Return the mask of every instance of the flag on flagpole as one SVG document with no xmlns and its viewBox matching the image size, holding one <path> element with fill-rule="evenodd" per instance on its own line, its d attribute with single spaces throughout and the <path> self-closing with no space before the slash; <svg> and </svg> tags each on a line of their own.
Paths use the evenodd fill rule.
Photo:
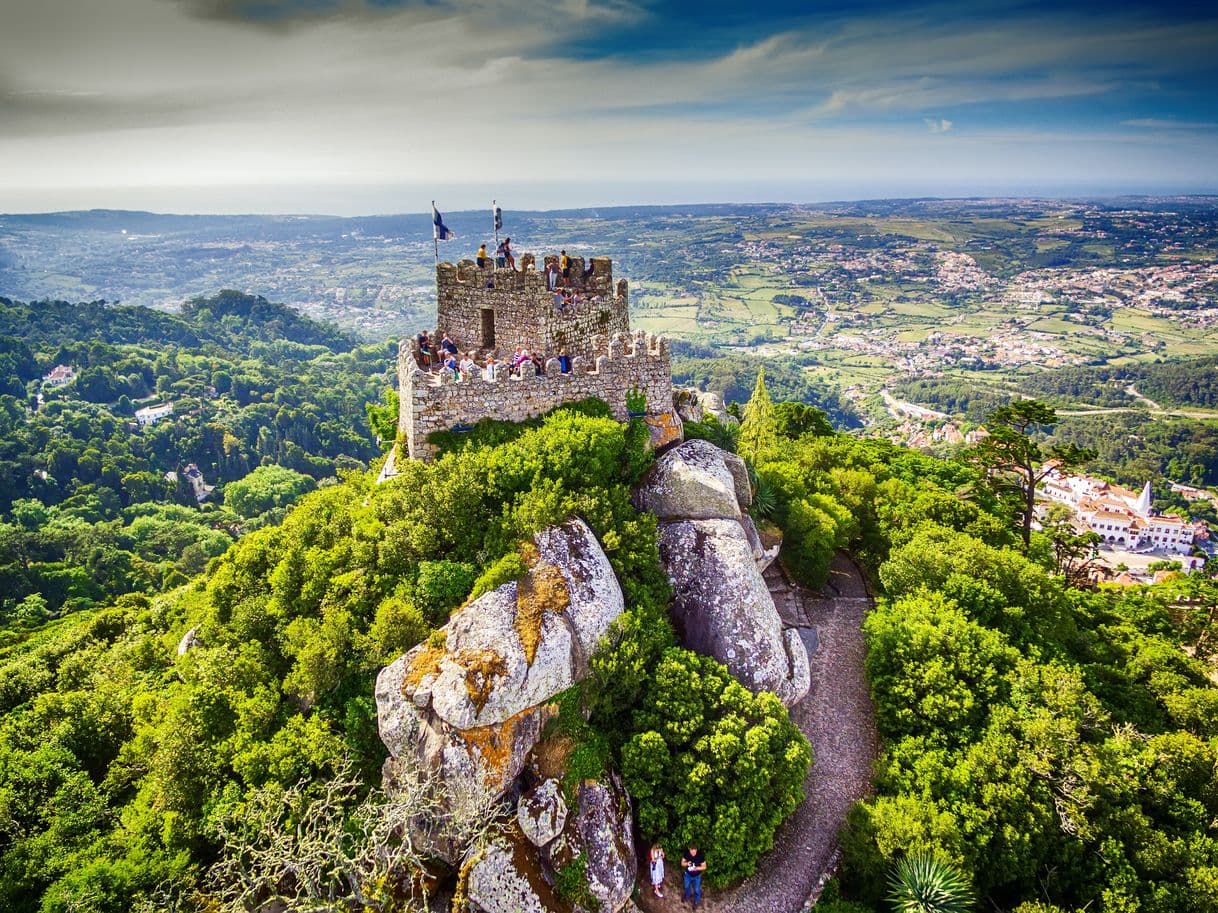
<svg viewBox="0 0 1218 913">
<path fill-rule="evenodd" d="M 437 241 L 446 241 L 456 237 L 454 233 L 444 224 L 441 213 L 437 209 L 433 200 L 433 238 Z"/>
<path fill-rule="evenodd" d="M 493 203 L 493 208 L 494 230 L 497 231 L 501 230 L 503 226 L 502 215 L 502 209 Z"/>
</svg>

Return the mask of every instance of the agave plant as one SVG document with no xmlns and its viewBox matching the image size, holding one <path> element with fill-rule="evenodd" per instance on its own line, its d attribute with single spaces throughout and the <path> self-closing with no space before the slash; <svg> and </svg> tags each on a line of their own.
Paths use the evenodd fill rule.
<svg viewBox="0 0 1218 913">
<path fill-rule="evenodd" d="M 965 913 L 974 907 L 974 897 L 972 888 L 962 874 L 953 866 L 940 860 L 927 852 L 904 858 L 897 864 L 889 882 L 889 898 L 896 913 Z"/>
<path fill-rule="evenodd" d="M 777 508 L 777 496 L 772 486 L 763 479 L 755 475 L 752 471 L 752 467 L 749 467 L 754 489 L 753 493 L 752 512 L 757 519 L 764 520 L 772 519 Z"/>
</svg>

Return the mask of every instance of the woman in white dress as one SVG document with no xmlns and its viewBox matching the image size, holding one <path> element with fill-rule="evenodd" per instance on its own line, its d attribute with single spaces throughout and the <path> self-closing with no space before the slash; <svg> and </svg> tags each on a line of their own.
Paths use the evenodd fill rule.
<svg viewBox="0 0 1218 913">
<path fill-rule="evenodd" d="M 650 848 L 649 856 L 650 878 L 656 898 L 663 898 L 662 885 L 664 875 L 664 864 L 665 854 L 663 848 L 657 843 Z"/>
</svg>

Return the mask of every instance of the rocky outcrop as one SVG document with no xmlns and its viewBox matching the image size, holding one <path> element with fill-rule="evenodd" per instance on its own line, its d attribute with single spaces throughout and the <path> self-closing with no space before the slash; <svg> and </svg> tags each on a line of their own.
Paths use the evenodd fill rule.
<svg viewBox="0 0 1218 913">
<path fill-rule="evenodd" d="M 683 434 L 683 423 L 674 410 L 656 415 L 648 415 L 643 418 L 648 428 L 650 445 L 653 450 L 660 451 L 682 440 Z"/>
<path fill-rule="evenodd" d="M 674 591 L 673 618 L 686 647 L 722 661 L 737 679 L 754 691 L 773 691 L 787 706 L 801 700 L 811 686 L 807 651 L 795 630 L 785 631 L 761 572 L 773 558 L 776 549 L 766 549 L 750 517 L 742 510 L 751 503 L 751 489 L 744 461 L 704 441 L 693 439 L 661 456 L 635 493 L 636 506 L 653 511 L 660 520 L 660 554 Z"/>
<path fill-rule="evenodd" d="M 517 809 L 517 823 L 522 833 L 534 846 L 542 847 L 549 843 L 563 831 L 567 820 L 568 808 L 562 794 L 558 780 L 553 778 L 547 780 L 521 797 Z"/>
<path fill-rule="evenodd" d="M 534 859 L 535 851 L 521 840 L 494 843 L 484 851 L 470 869 L 466 889 L 466 895 L 471 909 L 483 913 L 564 913 L 569 908 L 558 897 L 542 876 Z"/>
<path fill-rule="evenodd" d="M 738 425 L 736 418 L 726 411 L 722 397 L 719 393 L 701 391 L 693 387 L 674 390 L 673 397 L 675 410 L 683 421 L 702 422 L 709 416 L 713 416 L 725 425 Z"/>
<path fill-rule="evenodd" d="M 752 518 L 746 514 L 742 519 L 741 524 L 749 543 L 754 559 L 759 571 L 764 573 L 777 557 L 781 547 L 781 537 L 779 536 L 767 546 Z"/>
<path fill-rule="evenodd" d="M 555 779 L 548 780 L 522 797 L 517 813 L 518 832 L 513 832 L 486 851 L 470 868 L 466 892 L 472 908 L 483 913 L 542 913 L 571 909 L 616 913 L 629 903 L 637 875 L 637 862 L 633 850 L 630 799 L 615 776 L 605 781 L 589 780 L 577 786 L 574 810 L 569 813 Z M 560 871 L 573 864 L 582 867 L 588 891 L 584 898 L 559 898 L 555 888 Z M 564 823 L 547 839 L 533 839 L 535 823 L 543 821 L 547 832 L 560 807 Z"/>
<path fill-rule="evenodd" d="M 739 457 L 725 453 L 705 440 L 690 440 L 659 458 L 635 491 L 635 503 L 639 509 L 651 512 L 660 520 L 729 518 L 739 520 L 741 516 L 740 484 L 736 471 L 729 467 L 727 457 L 739 463 L 746 491 L 748 487 L 747 473 Z M 751 503 L 751 494 L 742 503 Z"/>
<path fill-rule="evenodd" d="M 578 519 L 545 530 L 535 538 L 536 557 L 527 575 L 479 597 L 460 610 L 443 629 L 381 671 L 377 678 L 376 697 L 380 735 L 393 757 L 415 751 L 426 765 L 447 777 L 475 777 L 494 792 L 503 793 L 519 773 L 551 714 L 550 699 L 587 675 L 588 660 L 602 634 L 623 609 L 622 592 L 605 555 L 589 528 Z"/>
<path fill-rule="evenodd" d="M 570 825 L 545 851 L 549 864 L 556 870 L 573 859 L 583 858 L 589 891 L 600 913 L 615 913 L 629 901 L 637 874 L 637 862 L 633 847 L 630 799 L 615 775 L 605 781 L 586 781 L 577 788 L 576 810 Z"/>
</svg>

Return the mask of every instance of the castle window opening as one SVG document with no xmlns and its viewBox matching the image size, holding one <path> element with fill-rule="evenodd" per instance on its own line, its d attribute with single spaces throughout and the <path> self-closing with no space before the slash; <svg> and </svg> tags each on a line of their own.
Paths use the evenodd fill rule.
<svg viewBox="0 0 1218 913">
<path fill-rule="evenodd" d="M 481 345 L 485 348 L 493 348 L 495 345 L 495 327 L 494 310 L 490 308 L 481 308 Z"/>
</svg>

